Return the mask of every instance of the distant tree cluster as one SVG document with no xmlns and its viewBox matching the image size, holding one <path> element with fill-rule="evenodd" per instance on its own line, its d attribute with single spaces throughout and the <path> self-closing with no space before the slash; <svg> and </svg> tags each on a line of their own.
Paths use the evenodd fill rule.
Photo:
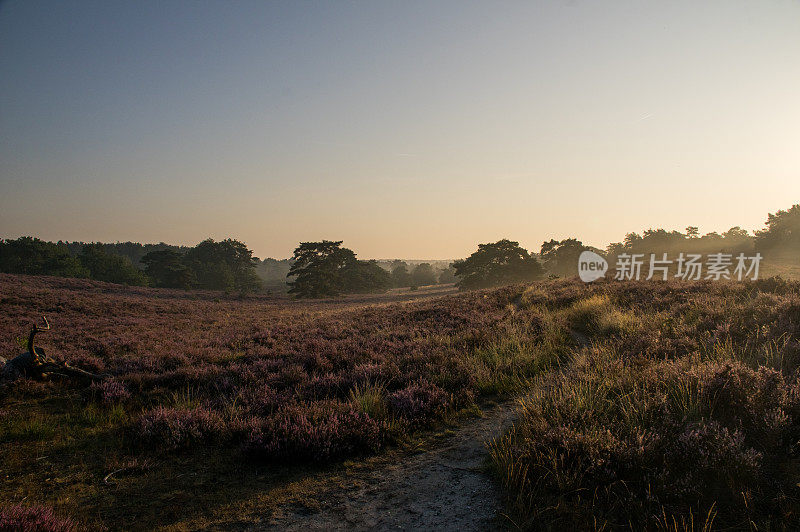
<svg viewBox="0 0 800 532">
<path fill-rule="evenodd" d="M 257 261 L 245 244 L 231 239 L 215 242 L 209 239 L 192 248 L 182 248 L 175 246 L 160 247 L 143 255 L 140 261 L 144 271 L 136 266 L 128 257 L 108 251 L 109 244 L 93 243 L 83 244 L 78 252 L 73 255 L 70 251 L 75 245 L 62 242 L 54 243 L 30 237 L 22 237 L 17 239 L 0 240 L 0 271 L 7 273 L 87 278 L 120 284 L 177 288 L 197 288 L 248 292 L 260 287 L 260 282 L 254 270 Z"/>
<path fill-rule="evenodd" d="M 107 254 L 118 255 L 128 258 L 132 264 L 141 269 L 144 267 L 141 259 L 150 252 L 168 249 L 181 253 L 186 252 L 190 247 L 172 245 L 164 243 L 152 244 L 144 244 L 127 241 L 129 242 L 107 243 L 92 243 L 93 245 L 98 246 Z M 76 241 L 70 242 L 60 241 L 56 244 L 63 245 L 73 257 L 77 257 L 82 251 L 84 247 L 88 243 Z"/>
<path fill-rule="evenodd" d="M 455 276 L 459 279 L 456 285 L 460 288 L 469 289 L 499 286 L 505 284 L 532 281 L 541 277 L 544 271 L 542 266 L 536 258 L 514 241 L 504 239 L 494 243 L 480 244 L 477 251 L 464 260 L 455 261 L 453 264 Z"/>
<path fill-rule="evenodd" d="M 766 223 L 766 228 L 755 233 L 755 246 L 757 250 L 767 252 L 777 252 L 783 254 L 800 254 L 800 204 L 796 204 L 787 210 L 780 210 L 774 214 L 769 214 Z"/>
<path fill-rule="evenodd" d="M 149 285 L 147 276 L 140 270 L 126 257 L 119 255 L 107 253 L 101 244 L 86 244 L 78 256 L 78 260 L 88 271 L 90 278 L 102 281 L 130 285 Z"/>
<path fill-rule="evenodd" d="M 122 284 L 137 285 L 146 285 L 149 281 L 142 271 L 136 268 L 127 257 L 106 253 L 101 244 L 84 244 L 78 256 L 73 256 L 64 242 L 54 243 L 30 237 L 22 237 L 17 239 L 0 240 L 0 271 L 7 273 L 87 278 Z"/>
<path fill-rule="evenodd" d="M 48 275 L 64 277 L 89 277 L 89 272 L 76 257 L 72 256 L 68 248 L 62 243 L 57 244 L 26 236 L 16 239 L 0 240 L 0 271 L 7 273 L 12 273 L 34 275 Z"/>
<path fill-rule="evenodd" d="M 261 283 L 254 270 L 258 261 L 244 243 L 229 238 L 216 243 L 213 239 L 207 239 L 184 253 L 168 250 L 153 251 L 143 257 L 142 262 L 145 266 L 145 271 L 155 286 L 173 288 L 198 288 L 214 290 L 249 292 L 259 288 Z"/>
<path fill-rule="evenodd" d="M 392 276 L 375 261 L 359 261 L 352 250 L 341 247 L 342 241 L 332 241 L 324 240 L 320 242 L 303 242 L 294 251 L 294 261 L 287 276 L 295 278 L 289 282 L 290 287 L 289 292 L 299 297 L 308 297 L 312 298 L 329 297 L 347 293 L 365 293 L 385 291 L 392 286 Z"/>
<path fill-rule="evenodd" d="M 667 231 L 663 229 L 648 229 L 641 234 L 635 233 L 628 233 L 622 242 L 610 244 L 607 249 L 608 256 L 613 257 L 622 253 L 641 253 L 645 254 L 656 253 L 695 253 L 702 254 L 706 253 L 725 252 L 731 253 L 752 251 L 754 246 L 755 238 L 745 230 L 738 226 L 733 227 L 721 234 L 713 232 L 700 236 L 698 226 L 690 226 L 685 229 L 685 233 L 678 231 Z"/>
<path fill-rule="evenodd" d="M 540 256 L 543 262 L 545 268 L 551 275 L 562 276 L 568 276 L 577 275 L 578 260 L 581 253 L 588 248 L 580 241 L 574 238 L 569 238 L 559 241 L 552 239 L 542 244 L 540 251 Z"/>
<path fill-rule="evenodd" d="M 422 286 L 451 283 L 456 281 L 446 272 L 452 272 L 451 268 L 447 268 L 437 271 L 432 264 L 426 262 L 420 263 L 415 266 L 410 270 L 406 261 L 396 260 L 390 264 L 392 286 L 396 288 L 416 288 Z"/>
</svg>

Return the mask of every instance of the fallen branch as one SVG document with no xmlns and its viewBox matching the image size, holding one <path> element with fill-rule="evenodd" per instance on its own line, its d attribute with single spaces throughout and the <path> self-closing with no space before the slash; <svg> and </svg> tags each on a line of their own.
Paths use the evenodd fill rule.
<svg viewBox="0 0 800 532">
<path fill-rule="evenodd" d="M 87 382 L 100 381 L 110 376 L 106 374 L 95 374 L 67 364 L 58 362 L 54 359 L 46 355 L 43 349 L 35 347 L 34 342 L 37 332 L 50 330 L 50 323 L 43 316 L 44 326 L 33 325 L 28 340 L 28 351 L 8 361 L 1 358 L 0 377 L 5 380 L 14 380 L 22 376 L 40 380 L 55 375 Z"/>
</svg>

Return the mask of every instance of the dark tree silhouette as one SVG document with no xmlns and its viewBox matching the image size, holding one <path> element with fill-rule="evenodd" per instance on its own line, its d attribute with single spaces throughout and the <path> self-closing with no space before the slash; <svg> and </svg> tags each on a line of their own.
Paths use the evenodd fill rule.
<svg viewBox="0 0 800 532">
<path fill-rule="evenodd" d="M 448 284 L 457 282 L 457 278 L 455 274 L 455 270 L 452 265 L 447 268 L 441 269 L 438 278 L 438 284 Z"/>
<path fill-rule="evenodd" d="M 320 242 L 302 242 L 294 251 L 294 257 L 295 261 L 286 277 L 295 277 L 295 280 L 289 282 L 290 288 L 289 293 L 302 297 L 320 298 L 339 295 L 345 290 L 344 271 L 350 266 L 357 262 L 355 255 L 351 250 L 341 247 L 342 241 L 332 241 L 324 240 Z"/>
<path fill-rule="evenodd" d="M 580 241 L 574 238 L 570 238 L 561 241 L 551 240 L 542 244 L 540 254 L 546 270 L 555 275 L 577 275 L 578 262 L 581 252 L 587 249 Z M 633 233 L 627 236 L 632 237 Z M 626 236 L 626 242 L 629 240 Z"/>
<path fill-rule="evenodd" d="M 70 255 L 69 249 L 65 246 L 26 236 L 15 239 L 0 240 L 0 272 L 35 275 L 49 275 L 65 277 L 88 277 L 89 273 L 76 258 Z"/>
<path fill-rule="evenodd" d="M 121 284 L 136 285 L 148 285 L 148 279 L 144 273 L 133 265 L 129 259 L 120 255 L 106 253 L 102 244 L 95 243 L 93 244 L 86 244 L 78 258 L 82 265 L 89 271 L 92 278 L 97 280 Z"/>
<path fill-rule="evenodd" d="M 409 273 L 407 265 L 404 261 L 397 260 L 392 263 L 391 277 L 394 287 L 401 288 L 410 286 L 412 282 L 410 273 Z"/>
<path fill-rule="evenodd" d="M 195 274 L 184 262 L 184 255 L 171 249 L 164 249 L 147 253 L 141 260 L 145 267 L 145 272 L 151 279 L 154 285 L 158 287 L 190 289 L 198 283 Z"/>
<path fill-rule="evenodd" d="M 185 263 L 194 273 L 200 288 L 231 291 L 235 290 L 246 292 L 254 290 L 260 287 L 260 282 L 255 272 L 255 267 L 258 261 L 244 243 L 233 239 L 228 239 L 218 242 L 208 239 L 187 251 L 185 258 Z"/>
<path fill-rule="evenodd" d="M 392 276 L 374 260 L 366 261 L 357 260 L 355 253 L 349 249 L 341 247 L 342 241 L 325 241 L 301 243 L 294 251 L 294 262 L 287 276 L 296 278 L 289 282 L 290 288 L 289 293 L 302 297 L 316 298 L 336 296 L 345 293 L 367 293 L 384 291 L 392 286 Z"/>
<path fill-rule="evenodd" d="M 543 270 L 538 261 L 516 242 L 505 239 L 494 243 L 479 245 L 478 250 L 466 259 L 457 261 L 453 263 L 455 274 L 459 279 L 457 286 L 464 289 L 469 289 L 496 286 L 519 282 L 531 281 L 541 277 Z"/>
<path fill-rule="evenodd" d="M 796 204 L 787 210 L 779 210 L 774 214 L 770 213 L 766 222 L 767 228 L 756 233 L 756 249 L 764 251 L 776 250 L 794 252 L 800 251 L 800 204 Z"/>
<path fill-rule="evenodd" d="M 343 290 L 341 291 L 348 293 L 368 293 L 381 292 L 385 291 L 392 286 L 392 276 L 374 260 L 366 261 L 359 260 L 354 263 L 349 264 L 342 270 Z"/>
<path fill-rule="evenodd" d="M 411 281 L 413 286 L 424 286 L 436 284 L 436 275 L 430 263 L 420 263 L 415 267 L 411 273 Z"/>
</svg>

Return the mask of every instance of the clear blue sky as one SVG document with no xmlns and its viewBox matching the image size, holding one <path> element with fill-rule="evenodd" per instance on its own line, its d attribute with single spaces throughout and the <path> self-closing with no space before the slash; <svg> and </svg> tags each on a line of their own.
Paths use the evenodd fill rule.
<svg viewBox="0 0 800 532">
<path fill-rule="evenodd" d="M 448 258 L 466 256 L 480 243 L 509 237 L 536 251 L 544 239 L 574 236 L 601 247 L 635 229 L 697 225 L 704 231 L 762 227 L 766 214 L 800 201 L 800 1 L 463 2 L 336 2 L 60 1 L 12 0 L 0 3 L 0 236 L 34 235 L 47 239 L 195 243 L 207 237 L 240 237 L 260 256 L 288 257 L 299 240 L 341 239 L 361 257 Z"/>
</svg>

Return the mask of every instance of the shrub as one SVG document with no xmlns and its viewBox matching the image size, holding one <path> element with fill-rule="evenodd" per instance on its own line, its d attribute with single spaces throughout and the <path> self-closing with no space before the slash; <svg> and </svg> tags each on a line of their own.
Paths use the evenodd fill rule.
<svg viewBox="0 0 800 532">
<path fill-rule="evenodd" d="M 597 523 L 629 522 L 636 527 L 656 527 L 655 519 L 665 512 L 688 519 L 687 510 L 699 516 L 714 507 L 725 524 L 748 518 L 746 503 L 765 513 L 776 512 L 784 492 L 794 484 L 790 476 L 775 465 L 788 461 L 798 436 L 797 380 L 763 367 L 756 371 L 736 362 L 722 363 L 691 357 L 641 366 L 641 359 L 626 363 L 611 351 L 596 348 L 575 361 L 572 368 L 543 380 L 539 393 L 526 402 L 522 415 L 512 431 L 492 445 L 493 462 L 513 498 L 516 512 L 532 522 L 548 512 L 548 520 L 591 520 Z M 582 494 L 593 494 L 590 500 Z"/>
<path fill-rule="evenodd" d="M 11 506 L 0 507 L 0 532 L 69 532 L 78 530 L 77 525 L 70 519 L 57 517 L 51 508 L 42 506 L 29 506 L 15 505 Z"/>
<path fill-rule="evenodd" d="M 130 393 L 123 383 L 115 380 L 108 380 L 104 381 L 91 383 L 90 389 L 98 395 L 102 403 L 106 405 L 112 405 L 129 399 L 131 395 Z"/>
<path fill-rule="evenodd" d="M 391 394 L 388 399 L 388 404 L 391 411 L 415 424 L 424 424 L 432 422 L 443 415 L 450 402 L 449 396 L 444 390 L 422 378 L 402 389 Z"/>
<path fill-rule="evenodd" d="M 244 446 L 245 453 L 252 457 L 265 460 L 301 460 L 324 461 L 346 456 L 377 451 L 381 445 L 381 425 L 364 413 L 342 408 L 335 405 L 317 405 L 312 408 L 300 405 L 293 405 L 282 409 L 274 415 L 266 419 L 262 425 L 250 435 Z"/>
<path fill-rule="evenodd" d="M 148 444 L 153 444 L 166 449 L 176 449 L 187 446 L 193 443 L 205 442 L 215 439 L 223 439 L 225 435 L 225 424 L 220 416 L 215 412 L 201 408 L 187 409 L 158 407 L 141 415 L 138 424 L 138 435 L 141 441 Z"/>
</svg>

